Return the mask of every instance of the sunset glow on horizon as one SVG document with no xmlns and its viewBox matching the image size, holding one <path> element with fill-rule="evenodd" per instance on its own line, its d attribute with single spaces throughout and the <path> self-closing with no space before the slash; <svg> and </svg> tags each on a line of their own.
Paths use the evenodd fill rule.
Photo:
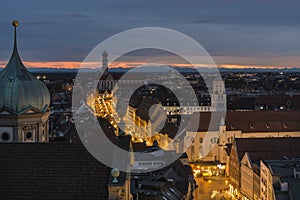
<svg viewBox="0 0 300 200">
<path fill-rule="evenodd" d="M 85 66 L 81 66 L 83 62 L 72 62 L 62 61 L 59 61 L 55 62 L 23 62 L 26 67 L 29 68 L 38 68 L 59 69 L 80 69 L 78 68 L 83 67 Z M 219 68 L 234 69 L 247 69 L 251 68 L 258 69 L 273 69 L 294 68 L 294 66 L 289 66 L 267 65 L 249 65 L 227 64 L 219 64 L 218 66 Z M 131 68 L 138 67 L 142 65 L 148 64 L 150 63 L 134 62 L 114 62 L 109 65 L 110 68 Z M 175 67 L 191 67 L 189 68 L 195 67 L 191 65 L 185 64 L 181 64 L 171 63 L 173 64 L 168 64 Z M 0 62 L 0 68 L 5 68 L 7 64 L 7 62 L 1 61 Z M 208 66 L 198 64 L 200 65 L 194 66 L 196 67 L 206 67 Z M 91 66 L 95 66 L 97 64 L 93 63 L 95 64 L 91 64 Z M 101 67 L 101 65 L 99 62 L 99 67 Z M 89 67 L 92 68 L 97 68 L 95 67 Z"/>
</svg>

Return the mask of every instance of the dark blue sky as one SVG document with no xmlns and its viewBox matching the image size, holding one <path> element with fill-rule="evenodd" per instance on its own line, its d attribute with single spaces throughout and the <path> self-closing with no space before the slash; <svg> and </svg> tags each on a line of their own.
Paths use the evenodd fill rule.
<svg viewBox="0 0 300 200">
<path fill-rule="evenodd" d="M 82 61 L 89 51 L 106 38 L 127 29 L 148 26 L 155 26 L 169 28 L 182 32 L 192 37 L 205 47 L 208 52 L 215 58 L 218 64 L 241 65 L 249 65 L 300 66 L 300 5 L 299 1 L 265 1 L 255 0 L 251 1 L 229 0 L 224 1 L 216 0 L 205 1 L 159 0 L 144 1 L 140 0 L 109 0 L 105 1 L 99 0 L 2 0 L 0 10 L 0 61 L 7 61 L 11 54 L 12 42 L 12 31 L 11 20 L 16 19 L 20 20 L 19 35 L 19 47 L 23 60 L 44 62 L 55 61 Z"/>
</svg>

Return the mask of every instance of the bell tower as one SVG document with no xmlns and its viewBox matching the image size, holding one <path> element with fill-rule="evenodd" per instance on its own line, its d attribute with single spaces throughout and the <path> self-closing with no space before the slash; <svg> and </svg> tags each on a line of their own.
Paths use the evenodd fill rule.
<svg viewBox="0 0 300 200">
<path fill-rule="evenodd" d="M 104 52 L 102 54 L 102 67 L 103 75 L 108 75 L 108 54 L 106 50 L 104 50 Z"/>
<path fill-rule="evenodd" d="M 211 98 L 211 104 L 212 108 L 216 111 L 226 111 L 226 106 L 227 101 L 226 98 L 226 94 L 224 82 L 221 77 L 217 77 L 213 82 L 213 90 Z"/>
</svg>

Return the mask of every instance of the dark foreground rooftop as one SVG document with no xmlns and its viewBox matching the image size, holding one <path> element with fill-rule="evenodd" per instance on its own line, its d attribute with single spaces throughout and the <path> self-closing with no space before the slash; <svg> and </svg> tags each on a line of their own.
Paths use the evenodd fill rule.
<svg viewBox="0 0 300 200">
<path fill-rule="evenodd" d="M 50 143 L 0 143 L 0 199 L 14 199 L 12 200 L 23 199 L 37 200 L 46 199 L 54 200 L 64 199 L 76 200 L 91 199 L 108 199 L 108 185 L 110 178 L 110 168 L 104 165 L 94 158 L 86 149 L 79 139 L 74 127 L 72 127 L 70 135 L 73 135 L 72 140 Z M 124 136 L 123 138 L 116 138 L 117 143 L 122 142 L 122 145 L 129 145 L 130 138 Z M 107 156 L 113 156 L 111 151 L 107 151 Z"/>
</svg>

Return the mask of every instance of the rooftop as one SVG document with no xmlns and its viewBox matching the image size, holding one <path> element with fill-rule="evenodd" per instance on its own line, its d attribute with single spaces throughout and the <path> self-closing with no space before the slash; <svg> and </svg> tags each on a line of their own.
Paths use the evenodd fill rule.
<svg viewBox="0 0 300 200">
<path fill-rule="evenodd" d="M 225 123 L 227 131 L 240 130 L 245 133 L 266 132 L 285 132 L 300 131 L 300 111 L 292 110 L 294 111 L 227 111 L 225 119 Z M 208 128 L 211 120 L 212 112 L 195 112 L 192 116 L 188 130 L 193 131 L 203 132 L 208 130 L 215 131 L 219 130 L 220 123 L 224 114 L 222 113 L 214 113 L 214 115 L 216 122 L 211 124 L 210 130 Z M 200 121 L 198 119 L 200 115 Z"/>
<path fill-rule="evenodd" d="M 48 199 L 52 200 L 63 199 L 72 199 L 76 200 L 89 199 L 108 199 L 108 185 L 111 179 L 111 169 L 94 158 L 87 150 L 82 143 L 77 134 L 76 130 L 73 126 L 67 135 L 67 139 L 63 141 L 50 143 L 0 143 L 0 188 L 1 198 L 6 199 Z M 111 137 L 112 141 L 121 148 L 128 149 L 129 147 L 130 138 L 125 136 L 123 137 Z M 120 184 L 124 182 L 126 177 L 126 173 L 121 172 L 118 178 Z M 113 152 L 108 150 L 106 156 L 113 160 Z"/>
<path fill-rule="evenodd" d="M 300 141 L 300 137 L 285 137 L 281 138 L 235 138 L 235 145 L 237 150 L 238 158 L 240 161 L 246 152 L 249 154 L 251 159 L 253 163 L 258 163 L 262 160 L 276 160 L 283 159 L 287 157 L 291 159 L 294 158 L 300 158 L 300 147 L 299 145 Z"/>
</svg>

